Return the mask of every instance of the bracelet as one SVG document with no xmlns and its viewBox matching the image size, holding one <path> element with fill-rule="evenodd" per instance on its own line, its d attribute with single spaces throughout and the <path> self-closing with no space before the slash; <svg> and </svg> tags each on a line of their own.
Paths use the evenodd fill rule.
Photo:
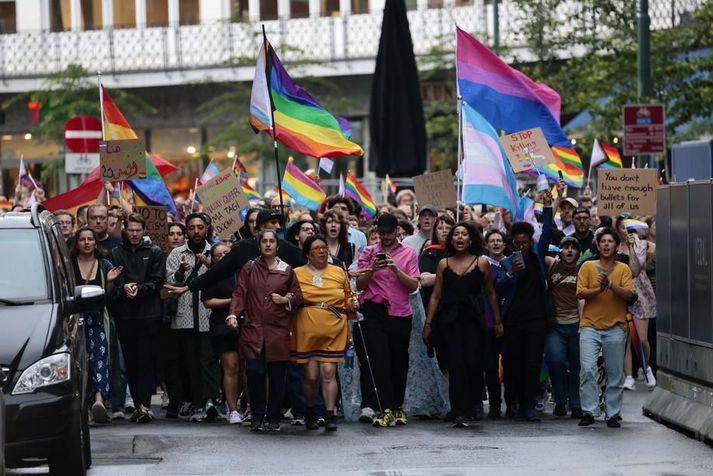
<svg viewBox="0 0 713 476">
<path fill-rule="evenodd" d="M 226 323 L 231 319 L 236 319 L 237 321 L 237 317 L 233 315 L 229 315 L 231 316 L 226 317 L 224 321 Z"/>
</svg>

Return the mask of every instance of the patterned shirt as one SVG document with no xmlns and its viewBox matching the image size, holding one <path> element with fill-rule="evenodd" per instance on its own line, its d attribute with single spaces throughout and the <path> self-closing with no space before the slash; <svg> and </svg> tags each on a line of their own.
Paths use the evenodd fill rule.
<svg viewBox="0 0 713 476">
<path fill-rule="evenodd" d="M 194 267 L 199 263 L 193 251 L 189 247 L 187 243 L 172 250 L 167 259 L 166 266 L 166 282 L 173 285 L 184 286 L 186 280 L 191 274 Z M 188 291 L 179 297 L 177 313 L 173 318 L 171 324 L 171 329 L 195 329 L 193 309 L 194 293 Z M 210 328 L 209 318 L 210 314 L 210 310 L 204 307 L 200 298 L 200 291 L 197 291 L 198 297 L 198 330 L 201 332 L 209 332 Z M 191 264 L 191 270 L 186 273 L 180 281 L 176 278 L 176 273 L 180 266 L 182 257 L 187 262 Z M 210 257 L 210 244 L 206 242 L 204 246 L 203 253 Z M 201 265 L 197 273 L 197 277 L 203 274 L 207 271 L 206 265 Z"/>
</svg>

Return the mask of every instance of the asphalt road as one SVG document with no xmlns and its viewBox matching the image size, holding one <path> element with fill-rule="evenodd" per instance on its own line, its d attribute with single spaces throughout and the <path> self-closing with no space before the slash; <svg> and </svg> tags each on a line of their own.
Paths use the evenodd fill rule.
<svg viewBox="0 0 713 476">
<path fill-rule="evenodd" d="M 245 426 L 231 426 L 226 423 L 191 423 L 159 419 L 147 425 L 118 422 L 92 429 L 93 465 L 88 474 L 92 476 L 149 475 L 309 474 L 314 475 L 355 474 L 370 475 L 456 475 L 477 474 L 498 475 L 564 474 L 589 475 L 713 475 L 713 449 L 642 416 L 641 407 L 648 393 L 645 389 L 625 393 L 622 429 L 608 429 L 602 420 L 590 428 L 578 428 L 576 420 L 553 418 L 549 407 L 541 423 L 526 423 L 507 420 L 481 422 L 466 429 L 455 429 L 440 421 L 410 421 L 406 427 L 380 429 L 356 423 L 342 423 L 335 434 L 325 434 L 323 430 L 308 433 L 301 427 L 284 426 L 281 434 L 252 434 Z M 9 474 L 46 474 L 46 467 L 13 472 Z"/>
</svg>

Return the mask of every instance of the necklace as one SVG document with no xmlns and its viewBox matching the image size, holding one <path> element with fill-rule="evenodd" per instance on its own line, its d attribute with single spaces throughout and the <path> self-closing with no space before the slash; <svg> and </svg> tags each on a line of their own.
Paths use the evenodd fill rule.
<svg viewBox="0 0 713 476">
<path fill-rule="evenodd" d="M 86 285 L 93 278 L 95 268 L 97 263 L 97 259 L 93 259 L 90 267 L 88 273 L 85 273 L 86 267 L 86 261 L 78 260 L 78 265 L 80 269 L 81 277 L 85 282 Z M 83 270 L 83 264 L 85 265 Z"/>
<path fill-rule="evenodd" d="M 319 270 L 310 264 L 306 265 L 312 276 L 312 283 L 314 286 L 321 287 L 323 286 L 323 282 L 322 275 L 326 269 Z"/>
</svg>

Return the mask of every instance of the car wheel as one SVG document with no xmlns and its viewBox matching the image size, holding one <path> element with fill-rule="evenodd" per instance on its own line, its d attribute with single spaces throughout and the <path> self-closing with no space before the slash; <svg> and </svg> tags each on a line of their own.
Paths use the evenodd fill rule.
<svg viewBox="0 0 713 476">
<path fill-rule="evenodd" d="M 87 454 L 85 444 L 86 427 L 84 421 L 87 417 L 83 417 L 83 406 L 80 404 L 80 408 L 74 411 L 72 417 L 72 424 L 61 445 L 49 459 L 50 475 L 68 475 L 85 476 L 87 467 Z"/>
</svg>

